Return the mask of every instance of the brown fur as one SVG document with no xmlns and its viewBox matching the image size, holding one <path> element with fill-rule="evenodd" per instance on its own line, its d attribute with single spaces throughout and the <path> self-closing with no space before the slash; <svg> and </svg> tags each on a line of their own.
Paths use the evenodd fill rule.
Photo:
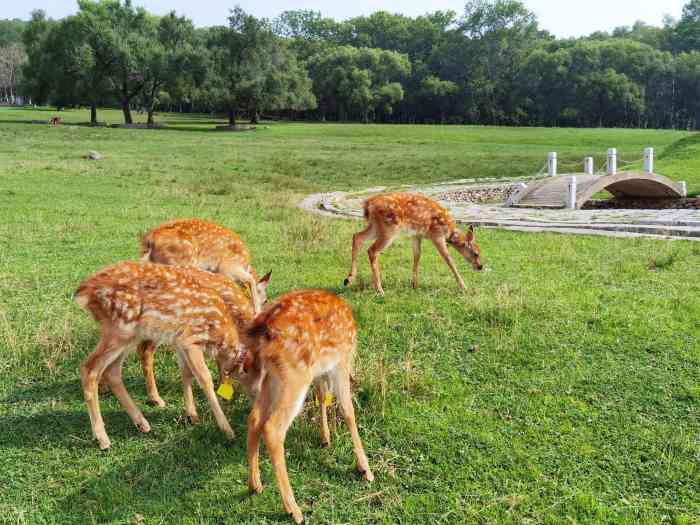
<svg viewBox="0 0 700 525">
<path fill-rule="evenodd" d="M 358 469 L 369 482 L 373 477 L 356 426 L 350 388 L 351 369 L 357 341 L 356 325 L 350 308 L 346 302 L 329 292 L 317 290 L 301 290 L 284 295 L 258 315 L 243 337 L 247 355 L 231 371 L 244 384 L 255 399 L 248 421 L 248 443 L 249 485 L 252 491 L 260 493 L 263 489 L 259 467 L 259 442 L 262 435 L 272 462 L 285 509 L 299 524 L 304 518 L 296 502 L 289 482 L 285 461 L 284 442 L 288 428 L 301 409 L 309 387 L 314 384 L 321 412 L 321 440 L 324 445 L 330 445 L 325 399 L 328 390 L 335 393 L 351 434 Z"/>
<path fill-rule="evenodd" d="M 136 343 L 168 341 L 175 346 L 178 362 L 181 368 L 186 414 L 193 422 L 198 421 L 192 393 L 192 380 L 194 376 L 206 395 L 219 427 L 229 438 L 233 439 L 233 431 L 220 407 L 214 391 L 212 378 L 204 359 L 205 354 L 214 358 L 222 371 L 232 367 L 240 352 L 240 343 L 234 315 L 243 315 L 235 290 L 221 293 L 219 287 L 229 281 L 225 278 L 197 270 L 160 265 L 146 262 L 122 262 L 101 270 L 81 283 L 75 295 L 76 302 L 91 312 L 101 328 L 101 338 L 97 348 L 81 365 L 81 378 L 93 433 L 101 449 L 109 448 L 110 444 L 100 412 L 98 396 L 98 384 L 103 374 L 113 392 L 138 428 L 148 433 L 150 426 L 125 389 L 121 376 L 122 364 L 131 346 Z"/>
<path fill-rule="evenodd" d="M 192 266 L 215 273 L 221 273 L 249 287 L 254 303 L 256 312 L 260 311 L 264 302 L 258 282 L 257 274 L 252 266 L 250 252 L 237 234 L 230 230 L 219 225 L 199 219 L 183 219 L 167 222 L 146 233 L 142 238 L 141 259 L 153 262 L 181 266 Z"/>
<path fill-rule="evenodd" d="M 476 243 L 472 226 L 466 234 L 458 230 L 455 222 L 446 209 L 436 202 L 422 195 L 407 193 L 391 193 L 371 197 L 364 202 L 364 216 L 368 223 L 367 227 L 353 236 L 351 271 L 345 281 L 346 285 L 352 284 L 357 274 L 357 260 L 360 249 L 366 240 L 375 239 L 368 252 L 373 278 L 373 284 L 378 293 L 383 294 L 378 258 L 379 253 L 389 246 L 402 230 L 408 230 L 414 234 L 414 243 L 413 287 L 418 287 L 418 267 L 421 254 L 421 242 L 424 237 L 431 240 L 451 270 L 460 287 L 467 289 L 447 249 L 448 244 L 454 248 L 477 270 L 482 269 L 479 247 Z"/>
</svg>

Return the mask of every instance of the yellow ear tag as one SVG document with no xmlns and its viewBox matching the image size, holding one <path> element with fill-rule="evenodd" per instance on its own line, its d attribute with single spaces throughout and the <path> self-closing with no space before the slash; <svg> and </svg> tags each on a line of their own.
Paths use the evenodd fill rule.
<svg viewBox="0 0 700 525">
<path fill-rule="evenodd" d="M 233 396 L 234 391 L 232 383 L 222 383 L 217 390 L 217 394 L 222 398 L 226 400 L 231 400 Z"/>
<path fill-rule="evenodd" d="M 324 405 L 327 407 L 331 406 L 334 401 L 334 397 L 332 393 L 328 392 L 327 392 L 324 398 Z"/>
</svg>

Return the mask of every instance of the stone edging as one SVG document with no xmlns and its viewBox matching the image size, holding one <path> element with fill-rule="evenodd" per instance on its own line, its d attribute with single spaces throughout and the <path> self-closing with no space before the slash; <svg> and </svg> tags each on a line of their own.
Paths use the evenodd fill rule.
<svg viewBox="0 0 700 525">
<path fill-rule="evenodd" d="M 510 230 L 532 232 L 552 232 L 623 237 L 646 237 L 666 239 L 680 239 L 700 241 L 700 210 L 541 210 L 506 208 L 501 205 L 485 204 L 479 205 L 470 203 L 441 201 L 451 212 L 458 223 L 468 223 L 486 227 L 498 227 Z M 362 201 L 371 195 L 387 191 L 416 191 L 430 196 L 460 189 L 472 189 L 492 186 L 496 183 L 513 184 L 513 179 L 463 179 L 424 187 L 406 186 L 394 188 L 378 187 L 356 192 L 331 192 L 311 195 L 298 204 L 302 209 L 329 217 L 362 219 Z"/>
</svg>

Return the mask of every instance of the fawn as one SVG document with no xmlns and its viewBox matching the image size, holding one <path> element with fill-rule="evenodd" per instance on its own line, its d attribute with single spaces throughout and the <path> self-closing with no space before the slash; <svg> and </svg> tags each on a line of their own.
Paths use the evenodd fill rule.
<svg viewBox="0 0 700 525">
<path fill-rule="evenodd" d="M 245 350 L 230 372 L 247 388 L 254 398 L 254 403 L 248 419 L 248 440 L 249 488 L 259 494 L 263 489 L 259 466 L 259 444 L 261 433 L 271 459 L 285 509 L 298 524 L 304 520 L 290 487 L 285 460 L 284 442 L 288 428 L 301 409 L 310 385 L 314 384 L 321 411 L 321 440 L 324 445 L 330 444 L 325 401 L 327 392 L 332 391 L 337 397 L 352 439 L 358 469 L 367 481 L 372 481 L 373 477 L 357 430 L 350 388 L 351 368 L 357 340 L 356 325 L 350 308 L 347 303 L 332 293 L 318 290 L 303 290 L 286 294 L 267 307 L 241 336 Z"/>
<path fill-rule="evenodd" d="M 74 296 L 77 303 L 91 312 L 101 328 L 101 337 L 96 349 L 83 362 L 80 367 L 81 379 L 93 434 L 102 450 L 109 448 L 110 443 L 100 411 L 98 395 L 98 384 L 103 373 L 112 391 L 137 427 L 143 432 L 149 432 L 151 427 L 127 392 L 121 377 L 122 365 L 133 343 L 167 341 L 174 344 L 181 373 L 186 416 L 194 423 L 198 420 L 192 392 L 193 375 L 206 395 L 219 427 L 232 440 L 234 433 L 219 404 L 214 389 L 212 377 L 204 358 L 205 353 L 215 358 L 220 370 L 232 369 L 240 354 L 240 342 L 236 325 L 219 291 L 205 286 L 201 280 L 206 272 L 144 262 L 122 262 L 101 270 L 81 283 Z"/>
<path fill-rule="evenodd" d="M 193 268 L 189 268 L 189 273 L 200 285 L 217 291 L 228 309 L 229 315 L 236 325 L 240 332 L 255 316 L 253 305 L 251 300 L 235 282 L 224 276 Z M 157 388 L 154 371 L 154 354 L 157 346 L 153 341 L 147 340 L 140 343 L 137 347 L 137 351 L 141 364 L 146 384 L 148 404 L 165 407 L 166 403 L 161 397 Z M 269 273 L 260 282 L 259 286 L 266 286 L 269 282 Z M 219 379 L 222 383 L 224 379 L 221 367 L 219 370 Z M 192 421 L 194 417 L 188 416 Z"/>
<path fill-rule="evenodd" d="M 260 312 L 266 300 L 266 291 L 269 274 L 259 281 L 252 265 L 249 251 L 239 236 L 231 230 L 210 222 L 199 219 L 186 219 L 167 222 L 155 228 L 144 235 L 141 242 L 141 256 L 144 261 L 180 266 L 192 266 L 215 273 L 221 273 L 249 287 L 254 307 L 256 313 Z"/>
<path fill-rule="evenodd" d="M 384 292 L 381 283 L 378 255 L 389 246 L 402 230 L 410 230 L 414 235 L 413 251 L 414 255 L 412 284 L 415 289 L 418 285 L 418 269 L 421 253 L 421 243 L 423 236 L 430 239 L 451 270 L 460 287 L 466 291 L 466 287 L 447 248 L 448 243 L 454 248 L 477 270 L 483 270 L 480 255 L 480 247 L 476 244 L 473 226 L 470 226 L 466 234 L 457 229 L 455 222 L 446 209 L 436 202 L 422 195 L 406 193 L 391 193 L 371 197 L 364 202 L 364 216 L 368 223 L 367 227 L 353 236 L 351 270 L 345 281 L 346 286 L 353 282 L 357 274 L 357 260 L 360 249 L 367 239 L 376 239 L 367 251 L 373 275 L 373 285 L 377 292 L 383 296 Z"/>
</svg>

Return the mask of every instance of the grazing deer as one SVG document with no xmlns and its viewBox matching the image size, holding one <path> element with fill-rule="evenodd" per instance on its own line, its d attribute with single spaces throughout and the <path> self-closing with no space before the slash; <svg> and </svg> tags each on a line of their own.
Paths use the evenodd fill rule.
<svg viewBox="0 0 700 525">
<path fill-rule="evenodd" d="M 227 307 L 229 315 L 240 331 L 254 318 L 255 314 L 251 298 L 232 280 L 220 274 L 215 274 L 193 268 L 188 268 L 189 273 L 200 285 L 217 291 Z M 148 403 L 165 408 L 166 404 L 159 394 L 154 373 L 154 355 L 157 345 L 152 341 L 143 341 L 137 347 L 137 352 L 141 363 L 146 385 Z M 260 282 L 266 286 L 269 281 L 269 273 Z M 223 371 L 219 367 L 219 377 L 220 383 L 224 381 Z"/>
<path fill-rule="evenodd" d="M 451 270 L 460 287 L 466 291 L 466 287 L 447 248 L 448 243 L 454 248 L 477 270 L 482 270 L 479 247 L 476 243 L 473 226 L 470 226 L 466 234 L 457 229 L 455 222 L 446 209 L 433 200 L 421 195 L 406 193 L 392 193 L 371 197 L 364 202 L 364 216 L 368 223 L 367 227 L 353 236 L 351 270 L 345 281 L 346 286 L 353 282 L 357 274 L 357 260 L 359 251 L 366 240 L 376 239 L 367 251 L 373 275 L 373 284 L 378 293 L 384 295 L 379 268 L 378 254 L 389 246 L 402 230 L 410 230 L 414 235 L 413 288 L 418 287 L 418 269 L 421 253 L 421 243 L 423 236 L 430 239 Z"/>
<path fill-rule="evenodd" d="M 143 432 L 149 432 L 151 427 L 125 389 L 122 379 L 122 365 L 133 343 L 167 341 L 174 344 L 182 378 L 185 412 L 189 419 L 195 423 L 198 419 L 192 393 L 192 381 L 193 375 L 205 393 L 219 428 L 232 440 L 234 433 L 219 404 L 214 389 L 213 380 L 204 358 L 205 353 L 215 358 L 220 370 L 226 370 L 233 367 L 240 352 L 238 330 L 219 291 L 208 287 L 200 282 L 202 275 L 194 274 L 197 270 L 167 266 L 143 262 L 123 262 L 105 268 L 82 282 L 75 294 L 76 303 L 91 312 L 101 328 L 101 339 L 95 349 L 80 366 L 81 379 L 93 433 L 101 449 L 109 449 L 110 443 L 100 411 L 98 395 L 98 384 L 103 373 L 112 391 L 137 427 Z"/>
<path fill-rule="evenodd" d="M 180 266 L 192 266 L 215 273 L 221 273 L 249 287 L 256 314 L 260 312 L 266 300 L 266 290 L 269 280 L 269 274 L 259 281 L 252 265 L 249 251 L 239 236 L 231 230 L 210 222 L 199 219 L 186 219 L 167 222 L 143 235 L 141 255 L 144 261 Z"/>
<path fill-rule="evenodd" d="M 351 310 L 347 303 L 333 294 L 318 290 L 303 290 L 284 295 L 259 314 L 242 337 L 245 351 L 230 372 L 247 388 L 254 398 L 254 403 L 248 419 L 248 440 L 249 488 L 259 494 L 263 489 L 259 466 L 259 444 L 261 433 L 271 459 L 285 509 L 300 524 L 304 519 L 297 504 L 290 486 L 285 461 L 284 440 L 289 427 L 302 408 L 309 387 L 314 383 L 321 411 L 321 441 L 325 446 L 330 443 L 326 411 L 326 393 L 330 390 L 336 395 L 351 435 L 358 469 L 367 481 L 372 481 L 373 477 L 357 430 L 350 388 L 352 363 L 357 341 L 356 326 Z"/>
</svg>

